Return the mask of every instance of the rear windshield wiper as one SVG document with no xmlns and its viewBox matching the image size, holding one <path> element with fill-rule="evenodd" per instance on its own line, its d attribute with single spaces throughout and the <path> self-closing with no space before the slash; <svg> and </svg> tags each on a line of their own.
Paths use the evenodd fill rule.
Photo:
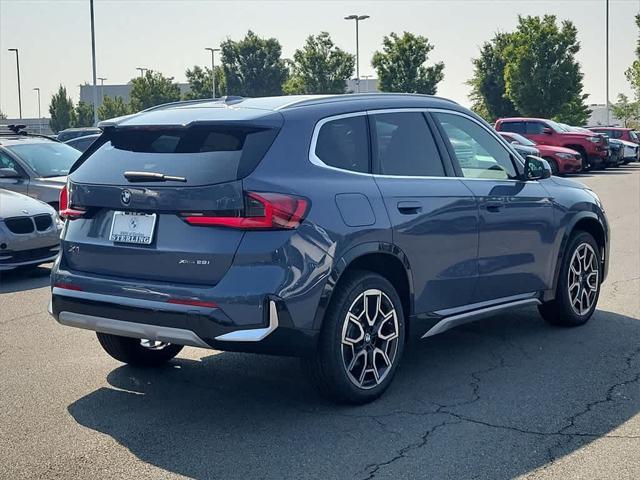
<svg viewBox="0 0 640 480">
<path fill-rule="evenodd" d="M 185 182 L 187 181 L 185 177 L 175 176 L 166 175 L 162 173 L 151 172 L 147 172 L 125 171 L 124 176 L 128 181 L 133 182 L 161 182 L 168 181 Z"/>
</svg>

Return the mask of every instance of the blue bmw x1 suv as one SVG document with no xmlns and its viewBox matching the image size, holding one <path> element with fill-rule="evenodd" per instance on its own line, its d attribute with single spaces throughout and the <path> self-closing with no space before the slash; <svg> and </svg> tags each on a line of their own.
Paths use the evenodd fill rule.
<svg viewBox="0 0 640 480">
<path fill-rule="evenodd" d="M 429 96 L 396 94 L 364 94 L 359 95 L 241 98 L 171 104 L 100 124 L 104 133 L 76 162 L 60 200 L 61 214 L 67 219 L 62 236 L 62 252 L 53 268 L 51 313 L 60 324 L 96 331 L 101 346 L 115 359 L 134 365 L 159 365 L 175 357 L 184 345 L 224 350 L 300 356 L 320 391 L 342 402 L 363 403 L 377 398 L 390 385 L 409 337 L 428 337 L 473 320 L 513 308 L 537 305 L 542 316 L 553 325 L 575 326 L 585 323 L 593 314 L 607 272 L 609 229 L 598 195 L 579 183 L 551 176 L 549 165 L 535 157 L 521 158 L 484 120 L 449 100 Z"/>
</svg>

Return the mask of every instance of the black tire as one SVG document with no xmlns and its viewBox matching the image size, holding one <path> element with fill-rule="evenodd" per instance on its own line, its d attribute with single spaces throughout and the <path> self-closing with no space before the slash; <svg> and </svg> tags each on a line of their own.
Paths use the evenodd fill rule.
<svg viewBox="0 0 640 480">
<path fill-rule="evenodd" d="M 401 359 L 405 343 L 405 320 L 401 300 L 392 284 L 380 275 L 365 271 L 348 272 L 345 278 L 340 281 L 339 288 L 335 293 L 325 315 L 318 347 L 314 355 L 303 359 L 303 367 L 321 394 L 326 397 L 339 403 L 362 404 L 373 401 L 382 395 L 391 382 Z M 392 364 L 380 373 L 377 369 L 376 359 L 378 355 L 373 350 L 380 348 L 380 344 L 374 342 L 385 342 L 372 333 L 370 343 L 366 338 L 365 328 L 359 329 L 363 334 L 363 340 L 353 347 L 343 345 L 343 335 L 347 328 L 354 328 L 347 320 L 347 313 L 358 307 L 360 296 L 363 296 L 363 304 L 373 297 L 364 297 L 364 292 L 374 289 L 380 291 L 381 304 L 391 314 L 391 307 L 395 309 L 395 323 L 391 320 L 396 335 L 394 348 L 383 347 L 387 350 L 386 357 Z M 373 353 L 365 353 L 364 362 L 354 360 L 360 354 L 352 354 L 351 361 L 344 355 L 363 350 Z M 368 371 L 370 358 L 373 358 L 373 370 L 356 379 L 353 373 Z M 382 328 L 375 317 L 371 330 L 381 332 Z M 355 384 L 362 378 L 368 378 L 374 385 Z M 347 363 L 354 366 L 349 372 Z M 358 370 L 358 363 L 363 364 L 362 369 Z"/>
<path fill-rule="evenodd" d="M 600 292 L 602 277 L 602 264 L 599 248 L 592 235 L 586 232 L 580 231 L 573 235 L 569 241 L 566 253 L 563 258 L 555 295 L 555 299 L 538 307 L 541 315 L 550 324 L 559 326 L 572 327 L 585 324 L 592 316 L 596 308 Z M 596 290 L 589 308 L 581 313 L 575 309 L 572 304 L 569 292 L 569 271 L 574 255 L 578 249 L 584 245 L 588 245 L 595 256 L 595 265 L 597 269 Z M 577 292 L 579 296 L 583 290 L 581 278 Z"/>
<path fill-rule="evenodd" d="M 552 175 L 556 176 L 560 175 L 559 171 L 559 167 L 557 163 L 554 159 L 550 158 L 545 158 L 549 164 L 551 169 Z"/>
<path fill-rule="evenodd" d="M 165 344 L 162 348 L 156 349 L 146 347 L 142 345 L 140 339 L 119 336 L 115 335 L 96 332 L 99 343 L 108 354 L 115 359 L 124 363 L 136 366 L 144 366 L 149 367 L 162 365 L 171 360 L 182 350 L 183 346 L 172 344 Z"/>
<path fill-rule="evenodd" d="M 592 168 L 589 162 L 588 157 L 588 156 L 584 150 L 579 150 L 580 156 L 581 154 L 582 164 L 582 169 L 581 171 L 585 172 L 590 170 Z"/>
</svg>

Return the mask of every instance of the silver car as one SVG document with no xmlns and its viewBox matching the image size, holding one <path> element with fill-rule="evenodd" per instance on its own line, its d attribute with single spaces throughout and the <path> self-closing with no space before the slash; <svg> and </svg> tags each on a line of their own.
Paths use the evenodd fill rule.
<svg viewBox="0 0 640 480">
<path fill-rule="evenodd" d="M 60 192 L 66 181 L 66 176 L 73 164 L 81 154 L 78 150 L 57 141 L 45 137 L 20 133 L 0 136 L 0 188 L 18 192 L 40 200 L 52 206 L 57 210 Z"/>
<path fill-rule="evenodd" d="M 60 248 L 60 235 L 63 225 L 54 209 L 48 204 L 18 193 L 0 189 L 0 271 L 10 270 L 20 267 L 32 267 L 55 260 Z"/>
</svg>

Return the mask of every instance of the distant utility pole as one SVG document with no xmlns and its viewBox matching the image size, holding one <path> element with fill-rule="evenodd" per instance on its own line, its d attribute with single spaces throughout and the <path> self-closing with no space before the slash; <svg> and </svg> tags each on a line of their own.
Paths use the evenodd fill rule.
<svg viewBox="0 0 640 480">
<path fill-rule="evenodd" d="M 360 86 L 359 63 L 359 22 L 371 17 L 367 15 L 350 15 L 343 18 L 346 20 L 355 20 L 356 45 L 356 93 L 360 93 Z"/>
<path fill-rule="evenodd" d="M 606 4 L 606 70 L 606 106 L 607 126 L 611 125 L 610 116 L 609 88 L 609 0 L 605 0 Z"/>
<path fill-rule="evenodd" d="M 98 123 L 97 104 L 97 90 L 96 67 L 95 38 L 94 13 L 94 1 L 90 0 L 91 33 L 92 62 L 93 74 L 93 111 L 94 125 Z"/>
<path fill-rule="evenodd" d="M 363 75 L 362 77 L 365 81 L 365 93 L 369 93 L 369 83 L 368 81 L 370 77 L 371 79 L 371 75 Z"/>
<path fill-rule="evenodd" d="M 39 133 L 42 133 L 41 111 L 40 92 L 40 87 L 36 87 L 32 89 L 37 92 L 38 113 L 39 125 Z"/>
<path fill-rule="evenodd" d="M 140 67 L 136 67 L 136 70 L 140 71 L 140 77 L 143 77 L 145 73 L 145 72 L 149 70 L 148 68 Z"/>
<path fill-rule="evenodd" d="M 20 79 L 19 56 L 19 52 L 17 48 L 11 48 L 7 50 L 10 51 L 15 52 L 16 56 L 17 79 L 18 93 L 19 114 L 19 118 L 22 119 L 21 96 L 21 84 Z"/>
<path fill-rule="evenodd" d="M 101 83 L 100 96 L 100 103 L 102 106 L 102 104 L 104 100 L 104 81 L 108 79 L 104 77 L 98 77 L 98 81 L 99 79 Z"/>
<path fill-rule="evenodd" d="M 215 48 L 207 47 L 204 49 L 211 52 L 211 61 L 212 69 L 211 67 L 212 75 L 212 98 L 214 99 L 216 98 L 215 85 L 215 52 L 219 52 L 220 50 L 219 48 Z"/>
</svg>

